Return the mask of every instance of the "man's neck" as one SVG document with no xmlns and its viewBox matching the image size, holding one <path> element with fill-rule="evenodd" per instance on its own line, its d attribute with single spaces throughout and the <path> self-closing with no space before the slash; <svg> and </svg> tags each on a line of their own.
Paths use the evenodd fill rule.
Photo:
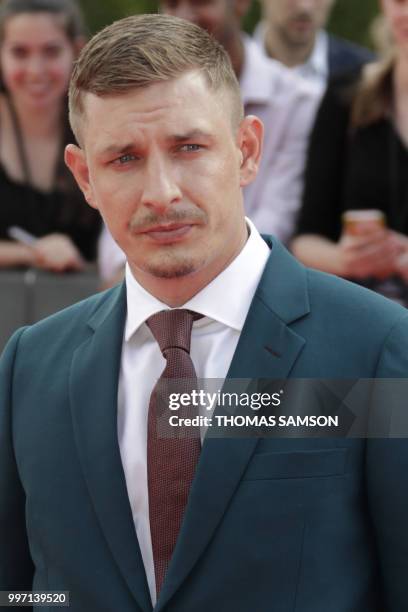
<svg viewBox="0 0 408 612">
<path fill-rule="evenodd" d="M 203 284 L 196 279 L 194 274 L 178 279 L 161 279 L 147 278 L 144 274 L 140 274 L 140 271 L 135 271 L 131 264 L 130 265 L 133 276 L 140 285 L 149 293 L 161 302 L 172 308 L 178 308 L 185 304 L 203 289 Z"/>
<path fill-rule="evenodd" d="M 276 30 L 267 26 L 265 33 L 265 49 L 268 55 L 290 68 L 304 64 L 309 58 L 314 48 L 316 37 L 314 37 L 310 43 L 303 45 L 288 45 L 286 41 L 279 34 Z"/>
</svg>

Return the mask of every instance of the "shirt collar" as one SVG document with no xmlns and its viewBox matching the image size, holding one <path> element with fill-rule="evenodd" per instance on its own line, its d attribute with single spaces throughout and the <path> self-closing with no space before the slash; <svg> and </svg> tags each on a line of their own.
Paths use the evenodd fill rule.
<svg viewBox="0 0 408 612">
<path fill-rule="evenodd" d="M 243 327 L 248 311 L 270 252 L 268 247 L 250 220 L 246 219 L 250 234 L 244 247 L 232 262 L 214 279 L 188 302 L 180 307 L 190 309 L 240 332 Z M 163 303 L 147 292 L 135 279 L 128 264 L 126 264 L 127 314 L 125 329 L 125 342 L 129 341 L 133 335 L 150 316 L 162 310 L 169 309 L 169 306 Z"/>
<path fill-rule="evenodd" d="M 307 61 L 293 70 L 301 75 L 307 77 L 313 74 L 322 79 L 327 79 L 329 70 L 328 59 L 328 35 L 324 30 L 320 30 L 316 35 L 315 44 L 311 53 Z"/>
</svg>

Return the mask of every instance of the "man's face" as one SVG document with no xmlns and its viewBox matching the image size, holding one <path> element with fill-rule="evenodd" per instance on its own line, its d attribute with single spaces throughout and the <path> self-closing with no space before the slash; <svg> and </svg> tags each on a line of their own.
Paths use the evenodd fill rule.
<svg viewBox="0 0 408 612">
<path fill-rule="evenodd" d="M 313 42 L 316 32 L 325 25 L 334 0 L 262 0 L 263 7 L 265 18 L 269 25 L 278 32 L 288 45 L 295 46 L 309 45 Z"/>
<path fill-rule="evenodd" d="M 256 118 L 245 118 L 239 127 L 233 127 L 231 119 L 232 100 L 229 92 L 214 92 L 209 89 L 203 76 L 197 71 L 190 71 L 176 79 L 158 83 L 123 94 L 101 98 L 92 94 L 85 94 L 85 116 L 81 135 L 84 151 L 71 144 L 67 149 L 66 160 L 82 188 L 89 203 L 100 211 L 115 240 L 126 254 L 134 276 L 145 286 L 147 278 L 172 279 L 198 274 L 203 287 L 227 265 L 244 245 L 246 237 L 241 188 L 255 177 L 257 165 L 256 156 L 253 152 L 254 138 L 260 140 L 262 127 Z"/>
<path fill-rule="evenodd" d="M 234 0 L 161 0 L 160 5 L 161 11 L 165 14 L 181 18 L 191 22 L 201 27 L 211 34 L 216 40 L 225 46 L 228 46 L 228 40 L 232 30 L 239 28 L 239 20 L 234 11 Z"/>
</svg>

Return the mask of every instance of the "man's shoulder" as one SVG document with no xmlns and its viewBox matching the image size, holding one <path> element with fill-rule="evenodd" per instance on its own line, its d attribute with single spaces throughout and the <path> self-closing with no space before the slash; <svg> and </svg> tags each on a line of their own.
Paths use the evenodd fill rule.
<svg viewBox="0 0 408 612">
<path fill-rule="evenodd" d="M 375 56 L 373 52 L 368 49 L 357 44 L 334 35 L 330 34 L 328 39 L 329 49 L 328 47 L 330 77 L 355 70 L 357 70 L 364 64 L 375 60 Z"/>
<path fill-rule="evenodd" d="M 408 374 L 408 361 L 406 351 L 408 343 L 408 311 L 397 303 L 358 285 L 333 276 L 309 270 L 308 279 L 311 308 L 309 322 L 299 326 L 298 330 L 309 342 L 314 351 L 315 356 L 324 356 L 322 372 L 329 372 L 330 376 L 349 375 L 366 378 L 405 378 Z"/>
<path fill-rule="evenodd" d="M 368 329 L 374 334 L 385 334 L 397 323 L 401 321 L 408 331 L 408 311 L 400 305 L 380 295 L 357 284 L 330 274 L 306 267 L 295 258 L 274 238 L 264 236 L 272 251 L 263 276 L 262 291 L 267 297 L 276 313 L 286 313 L 289 307 L 291 308 L 294 301 L 304 300 L 303 313 L 308 313 L 321 329 L 329 326 L 358 331 L 360 335 L 365 335 Z M 306 323 L 309 317 L 305 317 Z"/>
<path fill-rule="evenodd" d="M 345 303 L 355 303 L 353 302 L 365 303 L 371 308 L 403 314 L 408 312 L 402 306 L 356 283 L 337 276 L 333 274 L 326 273 L 315 269 L 306 267 L 305 269 L 308 279 L 309 290 L 314 294 L 335 297 L 336 304 L 343 307 Z"/>
<path fill-rule="evenodd" d="M 345 331 L 348 338 L 354 337 L 355 343 L 365 338 L 373 340 L 384 341 L 395 328 L 399 328 L 408 342 L 408 311 L 399 304 L 357 284 L 338 277 L 315 270 L 307 269 L 308 286 L 312 313 L 316 321 L 321 320 L 322 324 L 330 325 L 340 335 Z"/>
</svg>

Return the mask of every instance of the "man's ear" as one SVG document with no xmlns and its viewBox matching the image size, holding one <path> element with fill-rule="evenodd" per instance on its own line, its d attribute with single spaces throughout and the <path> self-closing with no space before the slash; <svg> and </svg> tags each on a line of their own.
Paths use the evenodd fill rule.
<svg viewBox="0 0 408 612">
<path fill-rule="evenodd" d="M 90 182 L 89 175 L 89 171 L 84 151 L 79 146 L 72 144 L 66 145 L 64 158 L 66 164 L 72 173 L 86 200 L 91 207 L 97 208 L 96 204 L 94 203 L 93 192 Z"/>
<path fill-rule="evenodd" d="M 248 115 L 243 120 L 240 125 L 238 133 L 238 145 L 241 153 L 240 176 L 240 186 L 243 187 L 252 182 L 256 177 L 259 167 L 262 152 L 263 134 L 264 130 L 263 125 L 260 119 L 253 115 Z"/>
</svg>

